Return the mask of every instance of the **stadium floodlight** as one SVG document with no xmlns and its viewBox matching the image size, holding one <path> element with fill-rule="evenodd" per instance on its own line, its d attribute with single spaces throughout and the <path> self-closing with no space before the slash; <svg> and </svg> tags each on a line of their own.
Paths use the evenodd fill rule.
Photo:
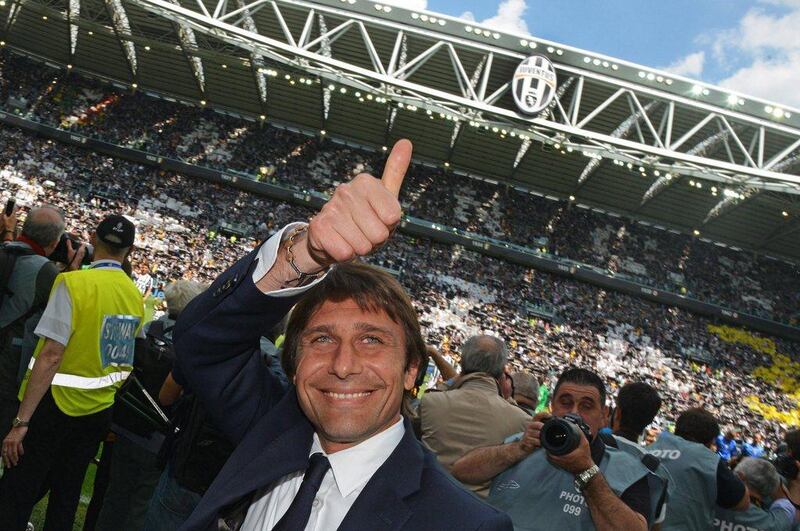
<svg viewBox="0 0 800 531">
<path fill-rule="evenodd" d="M 698 96 L 702 94 L 703 92 L 703 87 L 700 85 L 694 85 L 691 90 L 692 94 Z"/>
<path fill-rule="evenodd" d="M 737 105 L 739 102 L 739 98 L 738 96 L 734 94 L 730 94 L 727 99 L 728 104 L 731 105 Z"/>
</svg>

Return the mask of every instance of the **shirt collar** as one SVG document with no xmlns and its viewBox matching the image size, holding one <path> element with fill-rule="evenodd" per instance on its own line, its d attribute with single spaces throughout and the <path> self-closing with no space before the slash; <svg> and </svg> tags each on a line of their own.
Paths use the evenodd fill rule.
<svg viewBox="0 0 800 531">
<path fill-rule="evenodd" d="M 401 441 L 405 433 L 405 429 L 402 416 L 399 420 L 389 428 L 350 448 L 328 455 L 322 448 L 318 436 L 315 432 L 309 456 L 315 453 L 322 453 L 328 457 L 336 484 L 342 497 L 346 497 L 364 485 L 388 458 Z"/>
<path fill-rule="evenodd" d="M 91 262 L 90 268 L 101 268 L 99 269 L 108 268 L 121 268 L 122 266 L 121 262 L 111 259 L 103 259 L 97 260 Z"/>
</svg>

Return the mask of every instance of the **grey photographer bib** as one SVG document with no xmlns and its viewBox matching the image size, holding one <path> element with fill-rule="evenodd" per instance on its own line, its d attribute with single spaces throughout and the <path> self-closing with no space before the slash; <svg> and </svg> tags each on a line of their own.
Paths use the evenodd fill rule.
<svg viewBox="0 0 800 531">
<path fill-rule="evenodd" d="M 541 530 L 595 530 L 587 502 L 582 494 L 574 488 L 574 475 L 550 464 L 544 450 L 539 449 L 522 461 L 495 478 L 487 502 L 510 515 L 516 531 Z M 648 474 L 647 468 L 631 455 L 613 448 L 606 446 L 599 468 L 614 493 L 619 496 L 631 486 Z"/>
<path fill-rule="evenodd" d="M 713 527 L 713 531 L 791 531 L 793 523 L 785 512 L 780 510 L 774 511 L 766 511 L 752 504 L 749 509 L 745 511 L 737 511 L 717 507 Z"/>
<path fill-rule="evenodd" d="M 648 476 L 648 482 L 650 489 L 651 514 L 649 520 L 651 522 L 656 522 L 662 513 L 664 507 L 666 507 L 668 499 L 667 490 L 668 486 L 672 480 L 669 473 L 657 457 L 658 465 Z M 619 450 L 629 454 L 641 462 L 644 457 L 648 454 L 645 448 L 622 437 L 618 436 L 614 436 Z"/>
<path fill-rule="evenodd" d="M 645 449 L 660 459 L 663 466 L 666 467 L 673 479 L 669 484 L 668 493 L 670 502 L 662 529 L 666 531 L 674 530 L 689 531 L 705 531 L 712 529 L 717 493 L 717 469 L 719 461 L 718 455 L 701 444 L 687 441 L 668 432 L 663 432 L 656 441 Z"/>
</svg>

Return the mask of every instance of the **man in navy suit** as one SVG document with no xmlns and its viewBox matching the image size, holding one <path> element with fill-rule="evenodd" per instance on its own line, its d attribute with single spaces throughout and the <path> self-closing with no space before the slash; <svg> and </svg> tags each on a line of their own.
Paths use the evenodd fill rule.
<svg viewBox="0 0 800 531">
<path fill-rule="evenodd" d="M 404 393 L 410 390 L 427 357 L 413 306 L 399 284 L 390 276 L 370 266 L 349 263 L 354 257 L 367 255 L 386 242 L 402 215 L 397 197 L 411 157 L 411 143 L 402 139 L 392 148 L 381 180 L 364 174 L 341 186 L 309 225 L 292 223 L 227 271 L 182 313 L 174 333 L 178 364 L 174 377 L 199 395 L 213 420 L 238 446 L 182 530 L 310 530 L 511 530 L 509 518 L 475 498 L 440 468 L 434 455 L 417 443 L 409 424 L 400 414 Z M 282 399 L 276 377 L 265 367 L 258 352 L 258 340 L 296 304 L 287 327 L 282 363 L 295 384 Z"/>
</svg>

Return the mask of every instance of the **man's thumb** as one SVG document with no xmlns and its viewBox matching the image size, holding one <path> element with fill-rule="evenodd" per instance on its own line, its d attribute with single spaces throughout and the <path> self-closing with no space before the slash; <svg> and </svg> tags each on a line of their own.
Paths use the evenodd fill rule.
<svg viewBox="0 0 800 531">
<path fill-rule="evenodd" d="M 401 139 L 395 143 L 388 157 L 381 180 L 384 186 L 396 197 L 398 197 L 405 175 L 410 164 L 413 147 L 411 142 L 406 139 Z"/>
</svg>

